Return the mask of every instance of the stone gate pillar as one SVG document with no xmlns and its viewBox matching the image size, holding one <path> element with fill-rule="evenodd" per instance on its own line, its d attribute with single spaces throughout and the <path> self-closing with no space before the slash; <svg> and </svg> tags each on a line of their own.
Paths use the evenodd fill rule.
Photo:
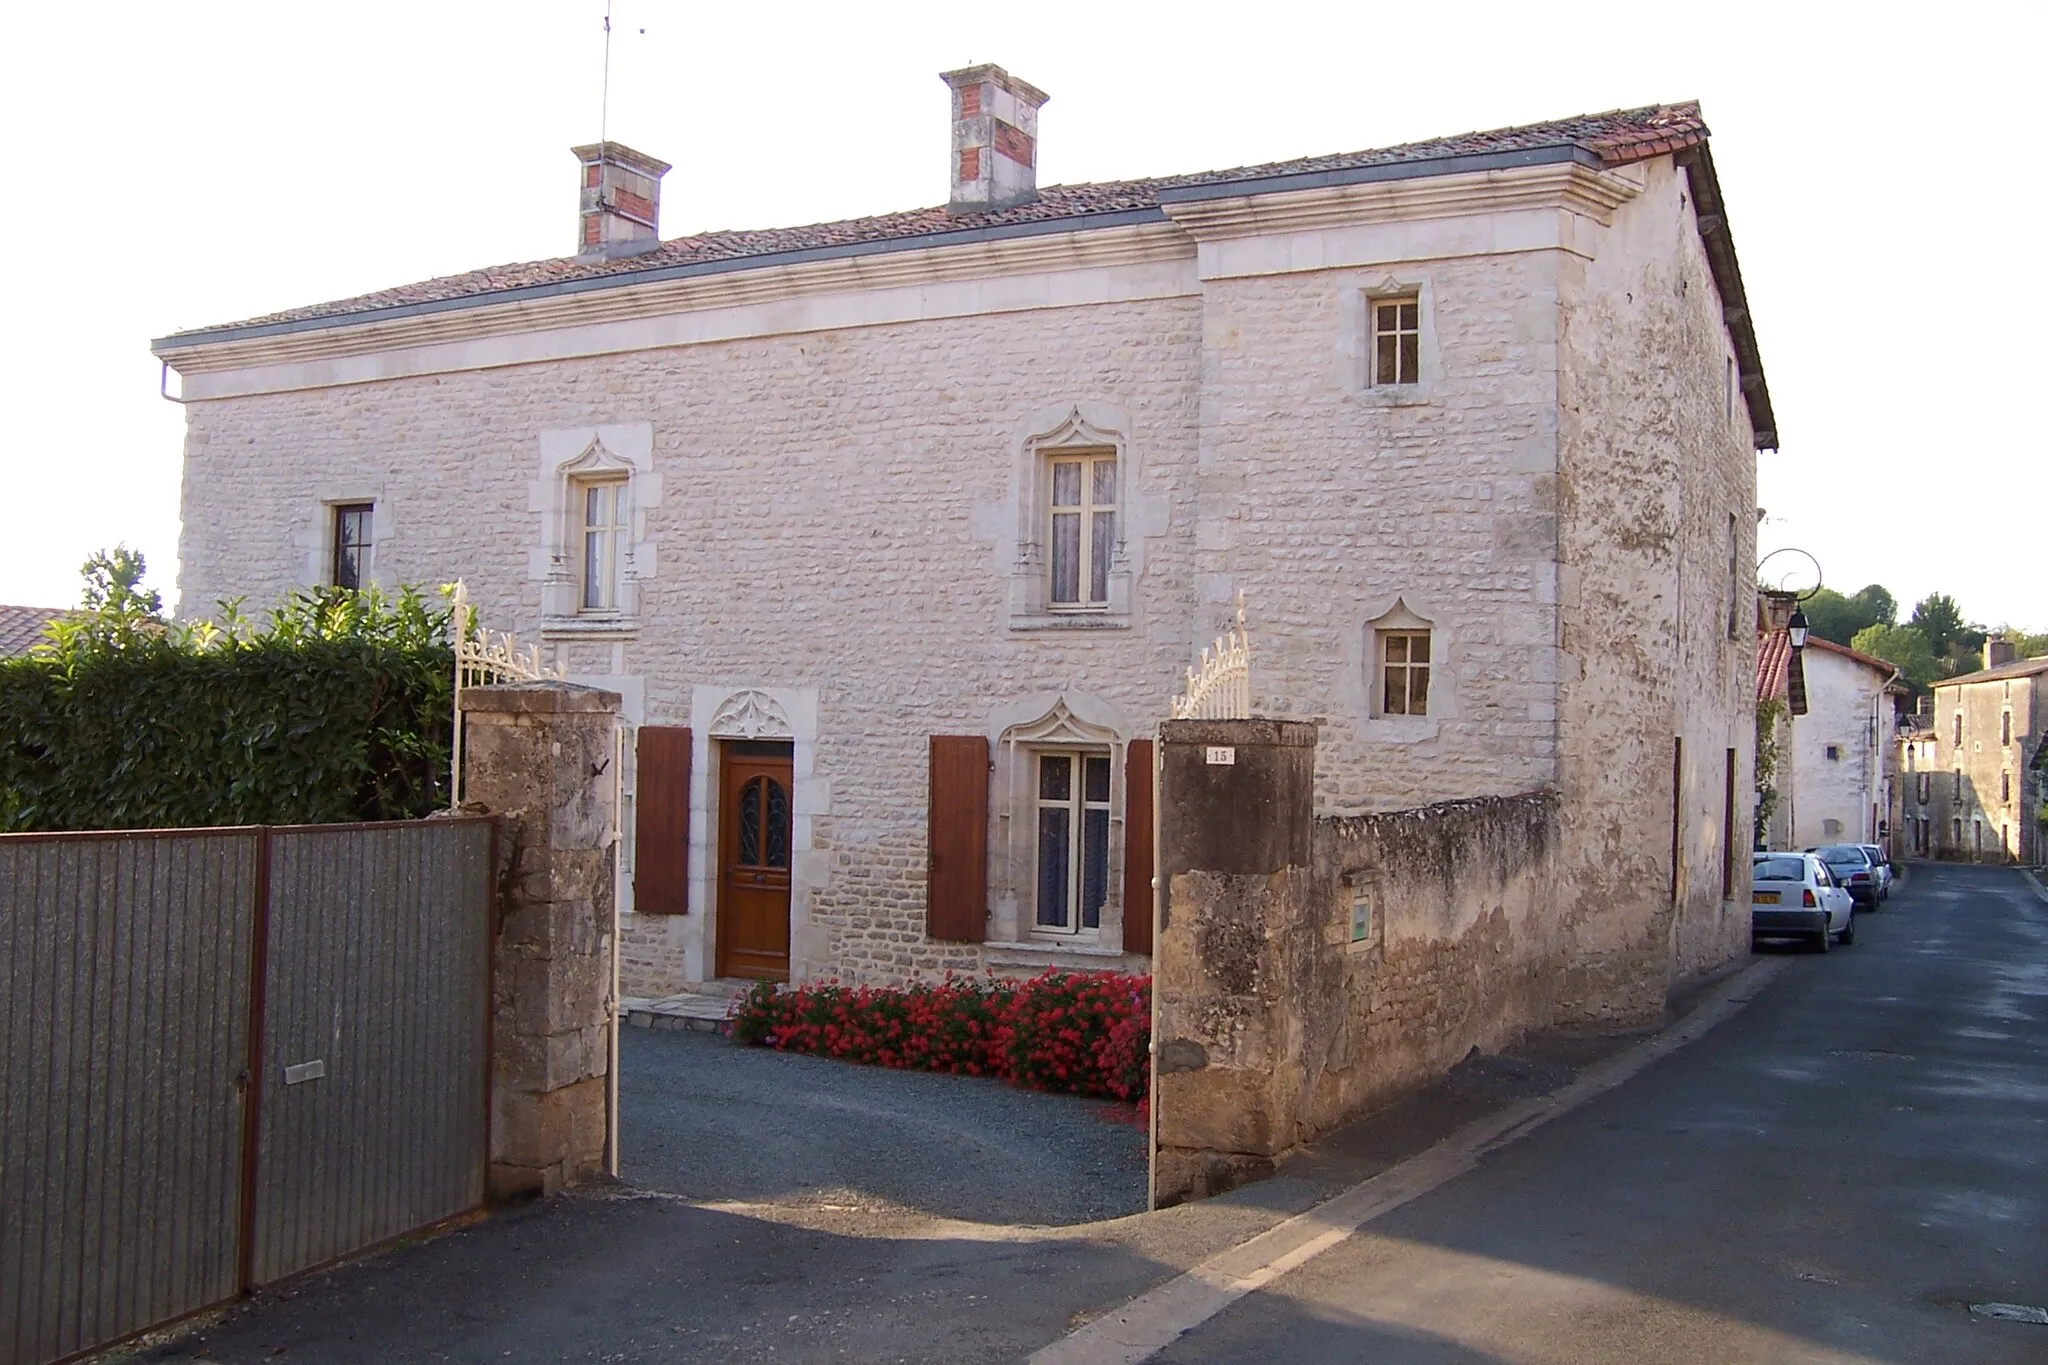
<svg viewBox="0 0 2048 1365">
<path fill-rule="evenodd" d="M 1272 1170 L 1275 1157 L 1296 1144 L 1295 1101 L 1301 1082 L 1290 973 L 1307 968 L 1316 950 L 1312 888 L 1313 786 L 1317 729 L 1312 723 L 1254 719 L 1169 721 L 1162 724 L 1159 868 L 1163 900 L 1154 958 L 1157 1151 L 1153 1195 L 1160 1206 L 1214 1194 Z"/>
<path fill-rule="evenodd" d="M 608 1124 L 614 875 L 614 728 L 621 698 L 615 693 L 560 682 L 530 682 L 465 689 L 464 809 L 480 807 L 499 817 L 500 916 L 493 942 L 493 1101 L 489 1188 L 494 1200 L 548 1192 L 592 1178 L 603 1170 Z"/>
</svg>

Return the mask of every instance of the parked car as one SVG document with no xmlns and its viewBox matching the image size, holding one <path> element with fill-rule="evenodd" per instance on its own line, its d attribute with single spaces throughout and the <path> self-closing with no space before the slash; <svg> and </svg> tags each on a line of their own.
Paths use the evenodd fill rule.
<svg viewBox="0 0 2048 1365">
<path fill-rule="evenodd" d="M 1807 942 L 1815 951 L 1826 952 L 1832 943 L 1854 944 L 1856 902 L 1824 861 L 1815 854 L 1784 851 L 1754 854 L 1751 929 L 1752 946 L 1770 938 L 1795 938 Z"/>
<path fill-rule="evenodd" d="M 1895 878 L 1895 871 L 1891 862 L 1880 846 L 1875 844 L 1858 844 L 1871 858 L 1879 877 L 1879 900 L 1887 900 Z"/>
<path fill-rule="evenodd" d="M 1875 909 L 1881 897 L 1881 887 L 1878 870 L 1878 860 L 1860 844 L 1840 844 L 1811 848 L 1806 851 L 1819 856 L 1861 909 Z"/>
</svg>

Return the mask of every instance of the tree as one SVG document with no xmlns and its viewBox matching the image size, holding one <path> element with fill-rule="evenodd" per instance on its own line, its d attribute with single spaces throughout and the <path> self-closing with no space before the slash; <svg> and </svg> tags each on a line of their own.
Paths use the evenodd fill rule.
<svg viewBox="0 0 2048 1365">
<path fill-rule="evenodd" d="M 1895 620 L 1896 604 L 1890 593 L 1880 585 L 1867 585 L 1852 597 L 1823 587 L 1801 604 L 1811 631 L 1822 638 L 1837 643 L 1848 644 L 1859 631 L 1876 624 L 1890 624 Z"/>
<path fill-rule="evenodd" d="M 1896 600 L 1886 588 L 1877 584 L 1870 584 L 1859 590 L 1851 600 L 1868 610 L 1873 618 L 1869 624 L 1896 625 Z"/>
<path fill-rule="evenodd" d="M 1909 624 L 1919 631 L 1937 655 L 1949 654 L 1950 647 L 1966 629 L 1966 623 L 1954 599 L 1946 594 L 1934 593 L 1923 599 L 1916 605 Z"/>
<path fill-rule="evenodd" d="M 1859 632 L 1850 644 L 1852 648 L 1881 659 L 1899 669 L 1902 678 L 1917 690 L 1923 689 L 1941 675 L 1940 664 L 1926 638 L 1918 629 L 1910 625 L 1874 624 Z"/>
<path fill-rule="evenodd" d="M 2006 625 L 1998 631 L 2014 648 L 2018 658 L 2027 659 L 2048 656 L 2048 632 L 2028 632 Z"/>
</svg>

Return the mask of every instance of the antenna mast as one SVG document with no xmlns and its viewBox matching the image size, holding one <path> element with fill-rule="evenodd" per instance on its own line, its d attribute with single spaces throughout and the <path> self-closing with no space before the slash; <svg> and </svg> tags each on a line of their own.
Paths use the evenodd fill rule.
<svg viewBox="0 0 2048 1365">
<path fill-rule="evenodd" d="M 608 115 L 609 77 L 612 25 L 612 0 L 606 0 L 606 8 L 603 22 L 604 36 L 602 91 L 601 95 L 600 147 L 608 146 Z"/>
</svg>

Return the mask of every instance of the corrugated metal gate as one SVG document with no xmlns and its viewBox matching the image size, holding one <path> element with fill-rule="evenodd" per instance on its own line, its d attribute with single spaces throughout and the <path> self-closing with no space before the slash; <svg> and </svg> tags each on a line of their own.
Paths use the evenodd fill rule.
<svg viewBox="0 0 2048 1365">
<path fill-rule="evenodd" d="M 485 819 L 326 827 L 0 836 L 0 1365 L 42 1365 L 224 1301 L 240 1292 L 478 1206 L 483 1196 L 488 1130 L 492 824 Z"/>
</svg>

